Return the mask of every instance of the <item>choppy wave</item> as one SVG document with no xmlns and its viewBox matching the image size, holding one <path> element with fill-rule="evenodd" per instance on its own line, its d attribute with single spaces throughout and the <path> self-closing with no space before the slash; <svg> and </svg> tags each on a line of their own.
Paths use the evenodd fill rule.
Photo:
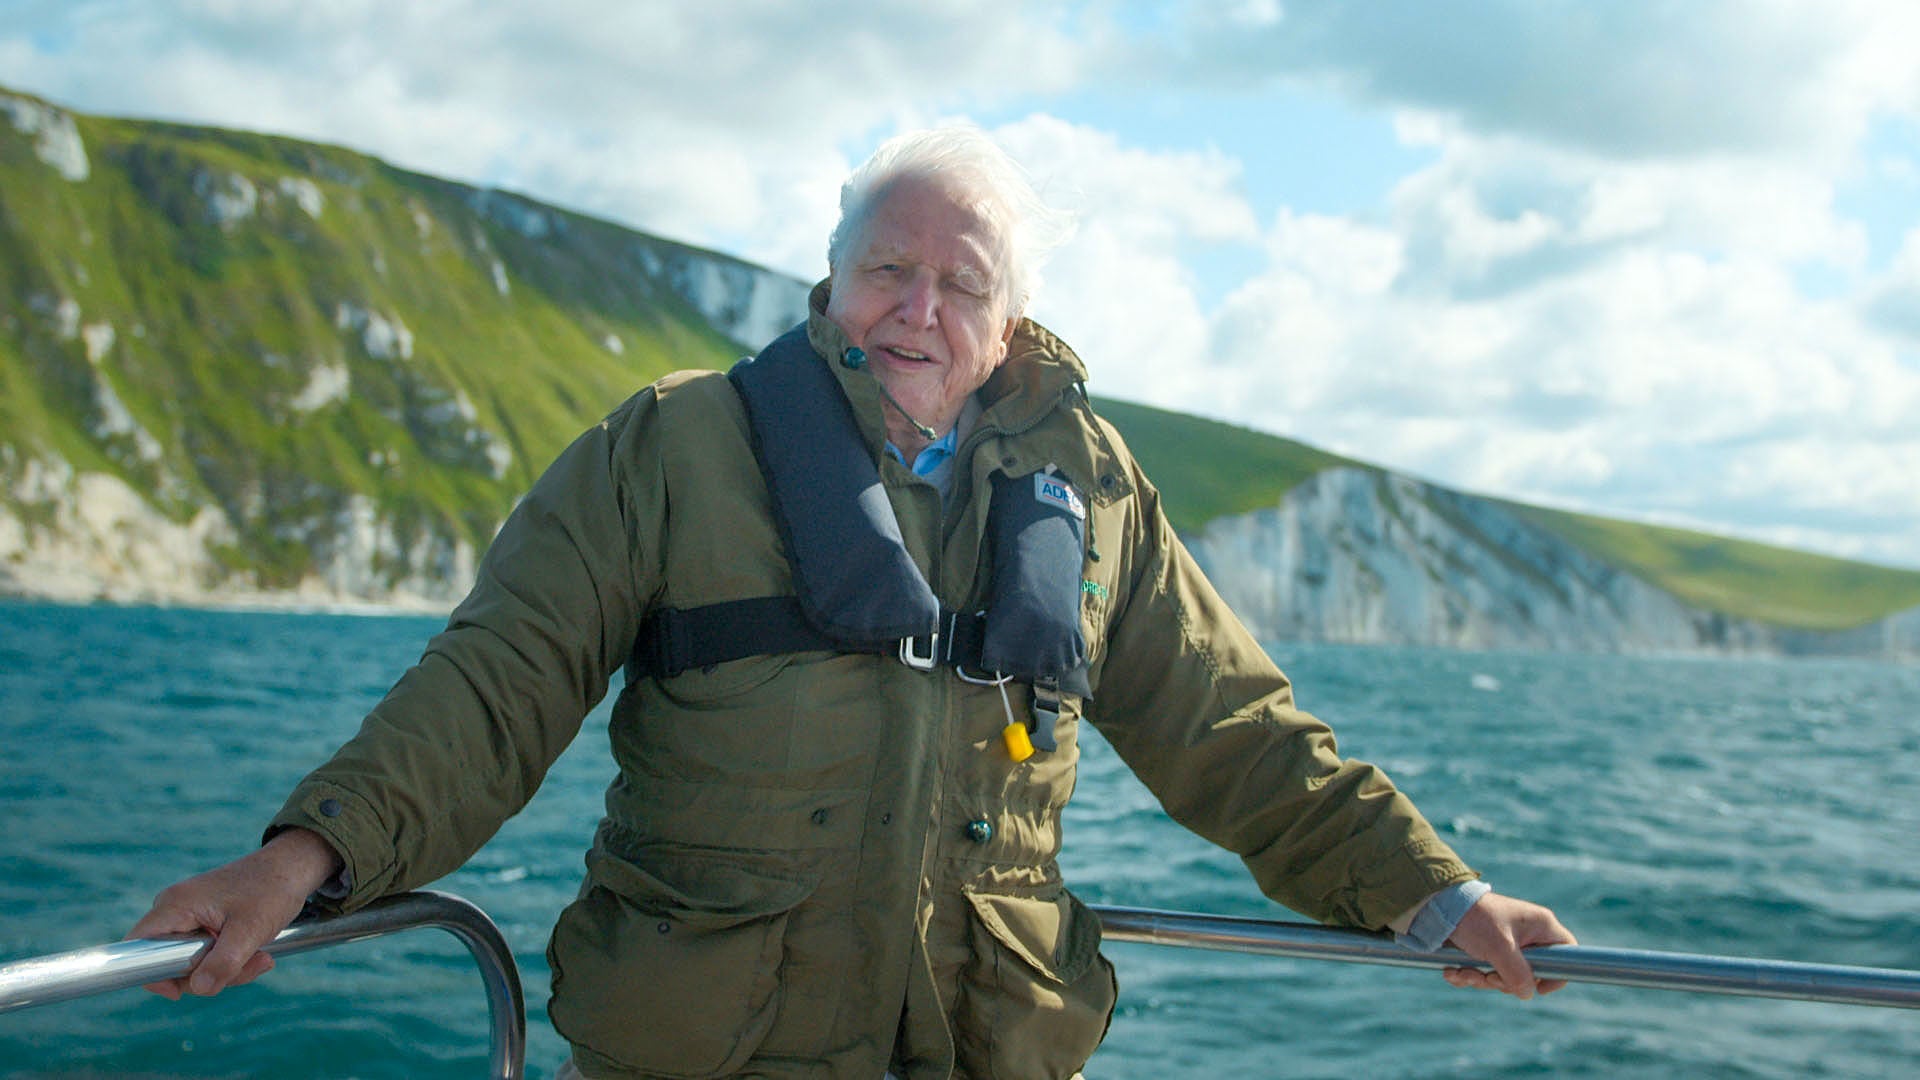
<svg viewBox="0 0 1920 1080">
<path fill-rule="evenodd" d="M 1920 969 L 1920 723 L 1920 670 L 1875 664 L 1483 654 L 1284 644 L 1272 650 L 1295 681 L 1301 705 L 1335 725 L 1344 752 L 1382 764 L 1498 889 L 1549 903 L 1586 943 Z M 415 657 L 440 620 L 5 604 L 0 624 L 0 960 L 114 940 L 169 880 L 243 852 L 300 774 L 356 729 L 362 714 Z M 1908 1075 L 1920 1057 L 1920 1030 L 1911 1012 L 1583 986 L 1528 1004 L 1449 989 L 1432 973 L 1123 945 L 1108 946 L 1124 987 L 1109 1041 L 1088 1069 L 1088 1077 L 1848 1077 Z M 487 1021 L 478 978 L 452 938 L 426 931 L 289 959 L 264 982 L 218 999 L 173 1005 L 132 992 L 0 1016 L 0 1072 L 9 1075 L 423 1077 L 471 1075 L 484 1059 Z M 591 719 L 532 804 L 444 886 L 486 907 L 514 946 L 529 995 L 531 1076 L 547 1076 L 564 1051 L 544 1020 L 546 930 L 573 893 L 608 773 L 604 712 Z M 1063 862 L 1078 893 L 1101 903 L 1286 916 L 1256 893 L 1239 861 L 1174 827 L 1095 735 L 1089 734 Z"/>
</svg>

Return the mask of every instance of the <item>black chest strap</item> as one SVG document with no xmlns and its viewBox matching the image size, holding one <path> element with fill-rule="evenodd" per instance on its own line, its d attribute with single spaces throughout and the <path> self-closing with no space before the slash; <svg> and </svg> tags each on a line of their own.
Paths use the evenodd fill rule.
<svg viewBox="0 0 1920 1080">
<path fill-rule="evenodd" d="M 816 651 L 896 655 L 916 667 L 951 666 L 979 668 L 985 624 L 984 615 L 940 610 L 938 632 L 887 643 L 852 644 L 830 636 L 810 622 L 796 596 L 771 596 L 716 603 L 695 608 L 662 608 L 653 610 L 641 627 L 628 667 L 628 677 L 672 678 L 686 671 L 753 656 Z"/>
<path fill-rule="evenodd" d="M 659 608 L 652 611 L 641 626 L 625 672 L 628 682 L 643 678 L 672 678 L 688 671 L 755 656 L 820 651 L 890 655 L 915 668 L 952 667 L 984 675 L 992 671 L 983 660 L 988 638 L 986 613 L 960 613 L 942 607 L 936 633 L 885 644 L 852 645 L 828 636 L 809 621 L 795 596 L 773 596 L 722 602 L 695 608 Z M 1083 697 L 1091 697 L 1086 668 L 1081 665 L 1057 680 L 1035 679 L 1037 690 L 1053 688 Z"/>
</svg>

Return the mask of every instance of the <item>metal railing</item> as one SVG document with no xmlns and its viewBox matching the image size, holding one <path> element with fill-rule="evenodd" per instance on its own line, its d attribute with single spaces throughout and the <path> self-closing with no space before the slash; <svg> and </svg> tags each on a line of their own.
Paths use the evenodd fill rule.
<svg viewBox="0 0 1920 1080">
<path fill-rule="evenodd" d="M 1920 973 L 1902 970 L 1584 946 L 1545 946 L 1525 951 L 1538 977 L 1646 988 L 1901 1008 L 1920 1009 Z M 1419 953 L 1396 944 L 1390 935 L 1263 919 L 1090 905 L 1102 922 L 1104 939 L 1270 955 L 1416 968 L 1487 967 L 1456 949 Z"/>
<path fill-rule="evenodd" d="M 1526 950 L 1538 977 L 1633 987 L 1912 1009 L 1920 1009 L 1920 973 L 1902 970 L 1584 946 L 1550 946 Z M 423 891 L 384 898 L 352 914 L 298 921 L 266 945 L 265 952 L 280 957 L 424 926 L 446 929 L 462 941 L 482 970 L 492 1031 L 489 1078 L 516 1080 L 523 1076 L 526 1045 L 524 999 L 513 955 L 495 924 L 476 905 L 451 894 Z M 1425 969 L 1482 965 L 1459 950 L 1416 952 L 1397 945 L 1390 935 L 1266 919 L 1090 905 L 1101 921 L 1105 940 Z M 186 975 L 208 941 L 205 934 L 129 941 L 0 964 L 0 1014 Z"/>
<path fill-rule="evenodd" d="M 301 920 L 282 932 L 263 950 L 276 958 L 420 927 L 435 927 L 449 931 L 465 945 L 481 969 L 489 1008 L 491 1047 L 488 1076 L 500 1080 L 518 1080 L 524 1073 L 526 1042 L 524 998 L 513 954 L 495 924 L 480 908 L 459 897 L 441 892 L 421 891 L 386 897 L 350 914 Z M 0 1013 L 122 989 L 186 975 L 209 940 L 207 935 L 185 935 L 166 938 L 139 939 L 0 964 Z"/>
</svg>

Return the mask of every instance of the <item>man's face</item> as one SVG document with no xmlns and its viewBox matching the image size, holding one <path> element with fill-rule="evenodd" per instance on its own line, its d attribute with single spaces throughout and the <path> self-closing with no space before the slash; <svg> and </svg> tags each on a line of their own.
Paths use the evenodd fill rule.
<svg viewBox="0 0 1920 1080">
<path fill-rule="evenodd" d="M 975 210 L 972 202 L 939 181 L 908 177 L 894 182 L 833 269 L 827 315 L 865 354 L 879 381 L 913 419 L 943 434 L 954 425 L 965 401 L 1005 359 L 1014 324 L 1007 314 L 1001 267 L 1003 244 L 998 226 Z M 927 442 L 888 408 L 888 432 L 897 447 L 915 452 Z"/>
</svg>

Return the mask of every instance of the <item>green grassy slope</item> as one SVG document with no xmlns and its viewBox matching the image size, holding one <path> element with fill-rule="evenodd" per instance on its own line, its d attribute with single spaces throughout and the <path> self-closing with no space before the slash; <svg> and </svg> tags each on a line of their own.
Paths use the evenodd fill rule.
<svg viewBox="0 0 1920 1080">
<path fill-rule="evenodd" d="M 0 121 L 0 311 L 0 468 L 46 453 L 121 477 L 181 520 L 207 501 L 219 505 L 243 532 L 234 560 L 268 586 L 297 580 L 309 566 L 306 542 L 359 493 L 405 535 L 431 531 L 483 544 L 514 499 L 566 442 L 643 384 L 675 367 L 724 365 L 739 352 L 697 313 L 635 266 L 637 249 L 672 245 L 586 218 L 541 209 L 548 234 L 532 238 L 510 216 L 522 203 L 493 194 L 503 212 L 481 212 L 474 190 L 406 172 L 348 151 L 262 135 L 74 116 L 92 169 L 85 181 L 65 181 L 36 158 L 32 141 Z M 318 376 L 347 379 L 351 392 L 316 409 L 295 405 Z M 367 342 L 369 319 L 395 328 L 385 356 Z M 221 219 L 220 203 L 248 209 Z"/>
<path fill-rule="evenodd" d="M 1799 629 L 1832 630 L 1858 626 L 1920 605 L 1920 571 L 1879 566 L 1690 531 L 1508 503 L 1517 514 L 1609 563 L 1622 567 L 1701 608 Z"/>
<path fill-rule="evenodd" d="M 1318 471 L 1335 466 L 1372 467 L 1291 440 L 1228 424 L 1114 399 L 1095 398 L 1094 409 L 1116 427 L 1160 492 L 1166 513 L 1177 530 L 1194 531 L 1215 517 L 1274 507 L 1288 490 Z"/>
</svg>

